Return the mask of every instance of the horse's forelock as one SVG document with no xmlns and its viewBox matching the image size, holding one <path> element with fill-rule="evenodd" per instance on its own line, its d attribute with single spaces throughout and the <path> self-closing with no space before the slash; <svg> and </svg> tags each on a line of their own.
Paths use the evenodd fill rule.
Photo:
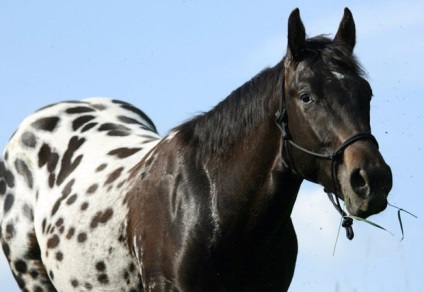
<svg viewBox="0 0 424 292">
<path fill-rule="evenodd" d="M 321 61 L 329 67 L 330 71 L 333 71 L 348 74 L 356 74 L 362 77 L 366 75 L 355 55 L 346 47 L 342 44 L 336 42 L 324 35 L 319 35 L 315 37 L 306 39 L 304 51 L 299 59 L 295 60 L 289 60 L 292 66 L 296 66 L 301 62 L 305 62 L 308 67 L 313 67 L 314 64 Z"/>
</svg>

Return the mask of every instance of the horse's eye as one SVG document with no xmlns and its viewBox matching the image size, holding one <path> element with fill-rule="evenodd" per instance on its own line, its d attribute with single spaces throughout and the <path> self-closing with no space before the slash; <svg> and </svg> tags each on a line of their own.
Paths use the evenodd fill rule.
<svg viewBox="0 0 424 292">
<path fill-rule="evenodd" d="M 301 93 L 299 99 L 300 97 L 300 99 L 304 104 L 308 104 L 312 102 L 313 101 L 311 96 L 307 93 Z"/>
</svg>

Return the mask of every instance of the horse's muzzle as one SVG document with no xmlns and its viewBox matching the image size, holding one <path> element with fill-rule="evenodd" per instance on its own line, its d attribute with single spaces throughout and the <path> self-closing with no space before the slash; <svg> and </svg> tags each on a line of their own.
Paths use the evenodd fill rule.
<svg viewBox="0 0 424 292">
<path fill-rule="evenodd" d="M 387 206 L 387 197 L 392 187 L 392 173 L 390 168 L 384 161 L 380 155 L 378 155 L 377 163 L 367 164 L 362 163 L 362 166 L 355 167 L 350 171 L 349 180 L 349 185 L 350 191 L 347 192 L 348 198 L 344 198 L 347 200 L 346 204 L 350 214 L 364 218 L 376 214 L 384 210 Z"/>
</svg>

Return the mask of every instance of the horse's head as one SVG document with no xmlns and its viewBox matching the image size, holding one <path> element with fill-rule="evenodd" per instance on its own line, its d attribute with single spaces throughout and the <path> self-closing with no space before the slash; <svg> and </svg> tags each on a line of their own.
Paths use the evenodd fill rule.
<svg viewBox="0 0 424 292">
<path fill-rule="evenodd" d="M 392 186 L 392 176 L 390 168 L 385 162 L 378 149 L 378 144 L 371 134 L 370 121 L 370 105 L 372 90 L 354 56 L 353 51 L 355 44 L 355 25 L 350 11 L 346 8 L 336 36 L 332 40 L 322 36 L 306 39 L 304 26 L 300 18 L 298 9 L 294 10 L 289 17 L 288 30 L 288 50 L 284 62 L 284 70 L 283 102 L 286 112 L 287 130 L 290 134 L 290 141 L 314 153 L 308 153 L 289 143 L 285 144 L 284 155 L 298 174 L 311 181 L 321 184 L 344 200 L 350 214 L 365 218 L 384 210 L 387 205 L 387 196 Z M 319 157 L 316 153 L 327 157 Z"/>
</svg>

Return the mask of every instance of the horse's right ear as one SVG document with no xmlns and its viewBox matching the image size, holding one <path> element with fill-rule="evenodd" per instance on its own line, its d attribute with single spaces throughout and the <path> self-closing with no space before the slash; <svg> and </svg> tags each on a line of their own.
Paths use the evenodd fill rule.
<svg viewBox="0 0 424 292">
<path fill-rule="evenodd" d="M 295 8 L 291 13 L 288 20 L 288 51 L 289 55 L 291 55 L 293 59 L 298 59 L 305 47 L 305 40 L 306 38 L 305 29 L 300 17 L 299 8 Z"/>
<path fill-rule="evenodd" d="M 356 32 L 354 20 L 351 11 L 347 8 L 345 8 L 343 18 L 341 22 L 340 23 L 338 31 L 334 39 L 335 42 L 343 44 L 352 54 L 356 41 Z"/>
</svg>

